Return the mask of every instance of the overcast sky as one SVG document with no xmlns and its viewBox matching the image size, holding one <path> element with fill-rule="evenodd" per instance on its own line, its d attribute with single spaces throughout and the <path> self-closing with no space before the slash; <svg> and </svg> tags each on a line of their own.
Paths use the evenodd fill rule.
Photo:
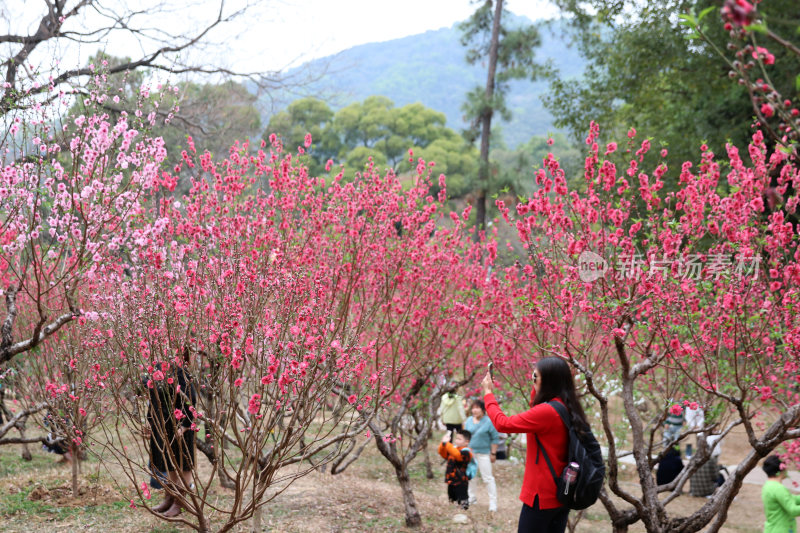
<svg viewBox="0 0 800 533">
<path fill-rule="evenodd" d="M 467 0 L 297 0 L 285 2 L 271 10 L 265 10 L 265 19 L 271 19 L 254 35 L 248 35 L 245 42 L 257 44 L 260 38 L 270 43 L 269 53 L 264 58 L 251 58 L 264 61 L 264 66 L 276 69 L 296 60 L 327 56 L 359 44 L 389 40 L 450 26 L 470 16 L 478 6 Z M 516 14 L 526 16 L 532 20 L 553 17 L 559 12 L 547 0 L 506 0 L 507 8 Z M 246 57 L 241 57 L 242 62 L 252 61 Z"/>
<path fill-rule="evenodd" d="M 284 70 L 311 59 L 331 55 L 359 44 L 389 40 L 450 26 L 472 14 L 478 5 L 466 0 L 224 0 L 227 14 L 246 4 L 254 4 L 246 14 L 207 36 L 218 45 L 202 52 L 202 60 L 247 71 Z M 216 16 L 220 0 L 98 0 L 98 12 L 86 11 L 84 17 L 70 19 L 64 29 L 78 31 L 88 27 L 97 27 L 103 13 L 121 12 L 133 8 L 141 10 L 132 25 L 148 27 L 155 34 L 175 35 L 191 26 L 200 27 Z M 58 60 L 62 69 L 86 64 L 87 58 L 101 48 L 114 56 L 135 56 L 149 48 L 118 32 L 102 37 L 99 43 L 79 46 L 67 43 L 58 48 L 40 47 L 30 61 L 40 64 Z M 43 14 L 44 2 L 32 0 L 0 0 L 0 33 L 34 34 Z M 546 0 L 506 0 L 507 8 L 514 13 L 534 20 L 556 16 L 558 11 Z M 154 6 L 161 6 L 163 10 L 156 16 Z"/>
</svg>

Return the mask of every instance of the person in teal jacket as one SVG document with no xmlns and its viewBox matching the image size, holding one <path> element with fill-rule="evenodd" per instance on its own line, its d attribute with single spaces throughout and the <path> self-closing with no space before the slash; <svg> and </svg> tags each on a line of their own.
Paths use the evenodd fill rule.
<svg viewBox="0 0 800 533">
<path fill-rule="evenodd" d="M 786 472 L 781 469 L 782 464 L 778 455 L 773 455 L 764 460 L 762 467 L 769 479 L 765 483 L 762 489 L 762 498 L 766 519 L 763 533 L 796 533 L 796 517 L 800 515 L 800 495 L 792 494 L 780 481 L 786 477 Z"/>
<path fill-rule="evenodd" d="M 497 512 L 497 493 L 496 484 L 491 465 L 496 462 L 496 454 L 499 442 L 499 434 L 486 413 L 486 408 L 483 400 L 476 399 L 471 403 L 470 410 L 472 414 L 464 423 L 464 428 L 471 433 L 470 446 L 473 452 L 481 478 L 486 486 L 489 499 L 489 512 Z M 477 503 L 477 497 L 473 482 L 469 486 L 469 496 L 471 504 Z"/>
</svg>

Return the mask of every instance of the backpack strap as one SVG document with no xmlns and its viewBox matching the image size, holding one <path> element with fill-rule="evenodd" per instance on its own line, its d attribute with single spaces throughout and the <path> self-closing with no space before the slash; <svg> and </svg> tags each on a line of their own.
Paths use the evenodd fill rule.
<svg viewBox="0 0 800 533">
<path fill-rule="evenodd" d="M 537 435 L 535 435 L 535 439 L 538 447 L 537 452 L 541 451 L 544 456 L 546 462 L 553 478 L 557 486 L 557 481 L 558 477 L 556 474 L 548 455 Z"/>
<path fill-rule="evenodd" d="M 470 462 L 473 460 L 474 460 L 474 454 L 470 447 L 467 446 L 462 449 L 469 451 L 470 459 L 469 463 Z M 464 462 L 463 455 L 462 457 L 462 462 Z"/>
<path fill-rule="evenodd" d="M 568 431 L 571 429 L 571 425 L 567 411 L 565 406 L 559 402 L 552 400 L 546 403 L 554 408 L 564 423 Z M 544 457 L 556 485 L 558 481 L 558 477 L 554 469 L 547 453 L 537 435 L 534 436 L 537 444 L 537 457 L 540 450 L 544 456 Z"/>
<path fill-rule="evenodd" d="M 559 401 L 552 400 L 546 403 L 554 408 L 559 415 L 563 422 L 569 432 L 572 426 L 570 417 L 566 407 Z"/>
</svg>

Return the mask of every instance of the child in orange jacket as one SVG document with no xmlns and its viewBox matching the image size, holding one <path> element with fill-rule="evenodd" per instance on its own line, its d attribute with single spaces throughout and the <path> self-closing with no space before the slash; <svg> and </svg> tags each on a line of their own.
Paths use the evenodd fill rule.
<svg viewBox="0 0 800 533">
<path fill-rule="evenodd" d="M 469 505 L 468 486 L 469 480 L 466 471 L 472 457 L 471 451 L 468 447 L 472 434 L 466 430 L 458 429 L 451 444 L 451 433 L 447 432 L 443 436 L 438 451 L 441 456 L 447 460 L 445 480 L 448 486 L 448 496 L 450 501 L 458 503 L 463 509 L 467 510 Z"/>
</svg>

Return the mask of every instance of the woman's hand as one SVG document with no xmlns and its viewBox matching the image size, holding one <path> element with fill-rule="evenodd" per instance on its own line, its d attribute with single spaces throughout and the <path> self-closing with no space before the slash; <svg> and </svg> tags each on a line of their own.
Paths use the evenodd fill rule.
<svg viewBox="0 0 800 533">
<path fill-rule="evenodd" d="M 485 397 L 485 395 L 493 393 L 493 382 L 491 377 L 491 373 L 487 372 L 486 376 L 484 378 L 481 383 L 483 393 Z"/>
<path fill-rule="evenodd" d="M 490 454 L 490 461 L 491 463 L 495 463 L 497 459 L 495 453 L 491 453 L 493 454 Z"/>
</svg>

